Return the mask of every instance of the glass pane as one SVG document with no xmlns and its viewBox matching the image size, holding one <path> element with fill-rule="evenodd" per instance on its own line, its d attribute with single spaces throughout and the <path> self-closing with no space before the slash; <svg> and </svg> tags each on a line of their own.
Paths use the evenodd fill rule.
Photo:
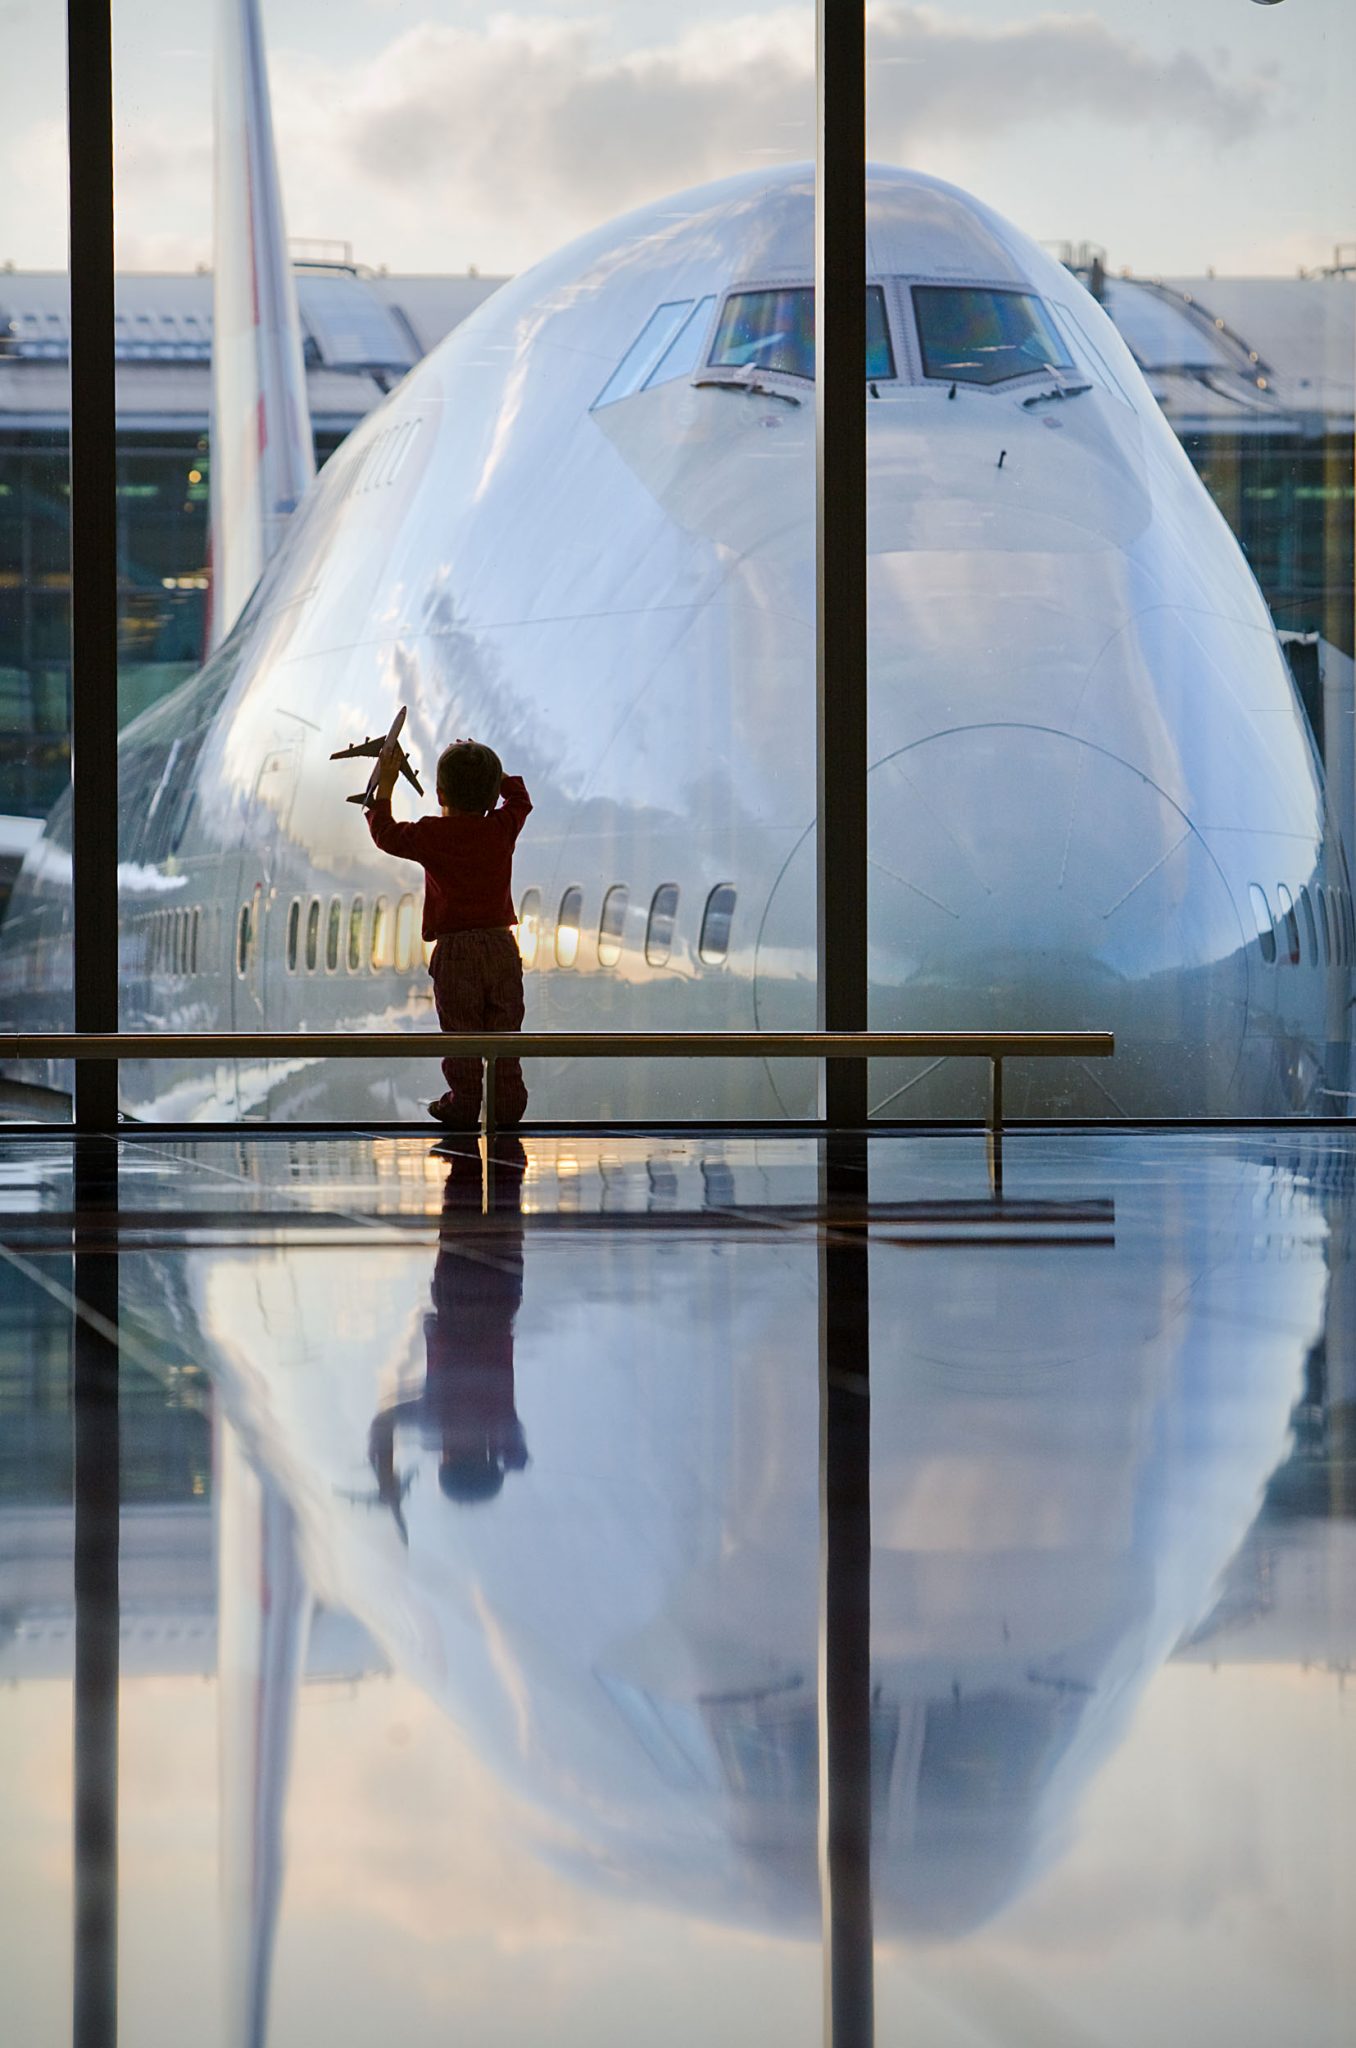
<svg viewBox="0 0 1356 2048">
<path fill-rule="evenodd" d="M 343 911 L 341 898 L 335 896 L 330 903 L 326 931 L 325 964 L 327 972 L 333 972 L 338 968 L 343 924 Z"/>
<path fill-rule="evenodd" d="M 679 890 L 674 884 L 664 884 L 656 891 L 651 906 L 647 927 L 645 946 L 646 963 L 652 966 L 663 966 L 668 962 L 672 948 L 679 900 Z"/>
<path fill-rule="evenodd" d="M 70 906 L 70 351 L 66 145 L 67 117 L 65 9 L 11 9 L 0 18 L 0 94 L 8 168 L 0 182 L 0 1030 L 69 1030 L 73 1024 Z M 67 1063 L 0 1063 L 0 1118 L 64 1122 L 70 1115 L 71 1069 Z M 148 934 L 129 935 L 123 966 Z"/>
<path fill-rule="evenodd" d="M 724 961 L 729 951 L 730 933 L 736 899 L 736 891 L 730 885 L 720 885 L 709 895 L 704 913 L 699 945 L 699 955 L 704 962 L 713 963 Z"/>
<path fill-rule="evenodd" d="M 1046 309 L 1033 297 L 1015 292 L 915 286 L 912 296 L 925 376 L 981 385 L 993 384 L 1055 368 L 1072 368 L 1072 361 Z"/>
<path fill-rule="evenodd" d="M 1098 0 L 1096 57 L 1071 14 L 1031 0 L 986 0 L 954 43 L 908 19 L 874 22 L 869 55 L 869 247 L 884 292 L 898 378 L 868 398 L 869 504 L 868 1018 L 877 1029 L 1111 1031 L 1110 1060 L 1015 1059 L 1006 1068 L 1005 1110 L 1015 1117 L 1304 1117 L 1348 1114 L 1355 1103 L 1348 914 L 1356 825 L 1352 531 L 1356 153 L 1333 59 L 1356 55 L 1356 20 L 1346 8 L 1216 4 L 1176 12 Z M 872 1113 L 889 1118 L 978 1117 L 987 1103 L 981 1064 L 873 1061 Z M 759 954 L 809 948 L 775 899 L 760 924 Z M 1279 109 L 1283 93 L 1305 109 L 1302 138 Z M 956 67 L 955 100 L 939 85 L 943 46 Z M 1238 123 L 1221 155 L 1216 119 Z"/>
</svg>

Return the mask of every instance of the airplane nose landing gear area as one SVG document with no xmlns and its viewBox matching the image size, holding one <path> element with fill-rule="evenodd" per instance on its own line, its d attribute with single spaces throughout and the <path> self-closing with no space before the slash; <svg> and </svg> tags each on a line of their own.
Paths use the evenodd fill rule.
<svg viewBox="0 0 1356 2048">
<path fill-rule="evenodd" d="M 1092 1063 L 1015 1063 L 1007 1083 L 1007 1111 L 1018 1116 L 1203 1115 L 1236 1113 L 1232 1092 L 1244 1040 L 1248 997 L 1245 937 L 1228 885 L 1200 836 L 1164 793 L 1121 760 L 1066 733 L 1025 725 L 985 725 L 936 734 L 878 762 L 869 773 L 870 1025 L 876 1029 L 1110 1029 L 1116 1034 L 1117 1056 L 1100 1073 Z M 755 987 L 759 1029 L 805 1028 L 814 1022 L 814 829 L 805 834 L 772 891 L 759 939 Z M 980 1116 L 987 1079 L 977 1064 L 878 1061 L 872 1065 L 872 1113 L 927 1117 Z M 772 1073 L 788 1111 L 804 1113 L 788 1069 Z"/>
</svg>

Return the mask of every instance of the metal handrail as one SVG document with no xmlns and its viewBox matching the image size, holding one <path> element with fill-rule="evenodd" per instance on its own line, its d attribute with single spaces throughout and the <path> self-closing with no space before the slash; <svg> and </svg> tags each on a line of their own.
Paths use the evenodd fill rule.
<svg viewBox="0 0 1356 2048">
<path fill-rule="evenodd" d="M 1111 1057 L 1115 1049 L 1111 1032 L 746 1031 L 716 1032 L 334 1032 L 246 1033 L 128 1032 L 31 1032 L 0 1035 L 0 1061 L 83 1059 L 125 1060 L 218 1059 L 286 1060 L 296 1056 L 360 1058 L 459 1057 L 486 1061 L 485 1129 L 493 1130 L 494 1065 L 499 1057 L 870 1058 L 985 1058 L 991 1063 L 988 1127 L 996 1131 L 1002 1124 L 1003 1065 L 1006 1058 Z"/>
</svg>

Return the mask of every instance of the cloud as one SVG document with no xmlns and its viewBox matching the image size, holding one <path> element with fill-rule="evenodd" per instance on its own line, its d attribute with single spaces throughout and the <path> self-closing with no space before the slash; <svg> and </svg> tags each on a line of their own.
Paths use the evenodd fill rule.
<svg viewBox="0 0 1356 2048">
<path fill-rule="evenodd" d="M 280 125 L 303 186 L 321 196 L 338 174 L 462 224 L 474 219 L 517 250 L 519 260 L 611 213 L 705 179 L 813 153 L 814 42 L 807 10 L 799 7 L 698 26 L 666 44 L 617 55 L 593 24 L 534 17 L 502 17 L 481 31 L 427 24 L 401 35 L 359 73 L 288 72 Z M 1235 81 L 1188 52 L 1158 58 L 1093 15 L 1055 15 L 1004 28 L 956 20 L 929 6 L 884 4 L 871 11 L 871 150 L 882 159 L 909 162 L 931 143 L 983 139 L 1068 119 L 1072 110 L 1123 131 L 1174 129 L 1218 145 L 1237 142 L 1258 127 L 1272 91 L 1266 79 Z"/>
<path fill-rule="evenodd" d="M 397 35 L 373 58 L 348 66 L 278 46 L 273 55 L 275 114 L 290 227 L 295 234 L 339 235 L 394 267 L 515 269 L 599 220 L 672 190 L 736 171 L 807 157 L 813 152 L 814 56 L 810 11 L 801 5 L 696 25 L 669 41 L 618 53 L 604 22 L 538 14 L 497 16 L 476 29 L 431 21 Z M 1008 135 L 1068 131 L 1071 114 L 1126 135 L 1167 134 L 1212 149 L 1248 138 L 1269 112 L 1277 87 L 1267 76 L 1241 78 L 1186 51 L 1160 57 L 1095 16 L 1054 14 L 1007 26 L 959 20 L 935 7 L 883 0 L 870 13 L 871 149 L 880 159 L 925 164 L 955 147 L 983 148 Z M 125 251 L 180 247 L 195 233 L 206 256 L 209 196 L 204 135 L 163 122 L 129 121 L 119 163 Z"/>
</svg>

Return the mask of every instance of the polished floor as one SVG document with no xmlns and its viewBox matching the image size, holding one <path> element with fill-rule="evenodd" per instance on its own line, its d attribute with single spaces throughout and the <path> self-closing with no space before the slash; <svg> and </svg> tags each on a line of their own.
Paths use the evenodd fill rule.
<svg viewBox="0 0 1356 2048">
<path fill-rule="evenodd" d="M 1339 2048 L 1356 2037 L 1356 1133 L 1017 1133 L 996 1163 L 979 1136 L 529 1139 L 493 1159 L 410 1138 L 0 1139 L 0 2037 L 28 2048 L 305 2048 L 813 2044 L 993 2048 Z"/>
</svg>

